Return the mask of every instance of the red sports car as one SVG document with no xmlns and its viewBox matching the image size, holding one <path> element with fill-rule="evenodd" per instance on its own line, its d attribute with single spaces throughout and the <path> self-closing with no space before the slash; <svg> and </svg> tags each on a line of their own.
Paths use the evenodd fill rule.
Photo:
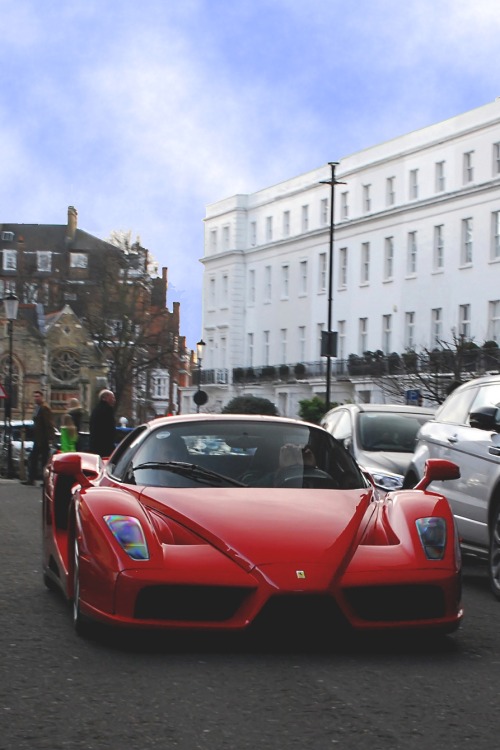
<svg viewBox="0 0 500 750">
<path fill-rule="evenodd" d="M 424 478 L 415 489 L 395 492 L 382 498 L 343 446 L 321 427 L 295 420 L 261 416 L 200 414 L 156 419 L 133 430 L 106 461 L 88 452 L 55 454 L 45 471 L 43 511 L 44 581 L 49 588 L 60 587 L 73 606 L 74 625 L 82 633 L 94 621 L 123 627 L 165 629 L 239 630 L 282 622 L 288 631 L 303 622 L 335 628 L 346 625 L 358 630 L 417 629 L 453 632 L 461 621 L 460 553 L 453 517 L 445 496 L 425 490 L 430 481 L 457 478 L 459 467 L 445 460 L 429 460 Z"/>
</svg>

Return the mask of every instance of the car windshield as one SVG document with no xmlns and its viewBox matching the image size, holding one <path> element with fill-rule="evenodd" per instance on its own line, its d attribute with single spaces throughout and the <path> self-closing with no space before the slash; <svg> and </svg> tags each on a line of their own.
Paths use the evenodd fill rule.
<svg viewBox="0 0 500 750">
<path fill-rule="evenodd" d="M 417 434 L 421 426 L 432 417 L 420 414 L 399 413 L 401 414 L 373 412 L 371 413 L 360 413 L 357 426 L 358 432 L 358 441 L 362 450 L 370 452 L 382 451 L 398 453 L 413 453 L 416 443 Z"/>
<path fill-rule="evenodd" d="M 211 420 L 206 422 L 187 422 L 161 426 L 133 443 L 130 449 L 116 465 L 112 474 L 132 483 L 159 486 L 191 487 L 198 486 L 310 487 L 320 489 L 355 489 L 367 487 L 367 481 L 348 452 L 325 431 L 310 425 L 281 422 L 242 420 Z"/>
</svg>

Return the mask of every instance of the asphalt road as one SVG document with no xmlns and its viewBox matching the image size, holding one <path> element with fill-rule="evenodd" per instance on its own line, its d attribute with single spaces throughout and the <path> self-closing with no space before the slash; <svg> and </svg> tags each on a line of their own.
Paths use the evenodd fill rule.
<svg viewBox="0 0 500 750">
<path fill-rule="evenodd" d="M 436 643 L 394 638 L 342 641 L 326 644 L 308 638 L 307 642 L 258 642 L 235 638 L 130 636 L 120 638 L 108 635 L 96 640 L 82 640 L 73 633 L 69 609 L 60 597 L 44 589 L 40 566 L 41 489 L 18 485 L 16 481 L 0 480 L 0 527 L 1 531 L 0 622 L 1 664 L 0 697 L 0 750 L 121 750 L 125 748 L 201 750 L 325 750 L 333 748 L 368 750 L 459 748 L 492 750 L 500 742 L 500 605 L 490 595 L 483 566 L 466 564 L 464 583 L 466 617 L 460 632 Z"/>
</svg>

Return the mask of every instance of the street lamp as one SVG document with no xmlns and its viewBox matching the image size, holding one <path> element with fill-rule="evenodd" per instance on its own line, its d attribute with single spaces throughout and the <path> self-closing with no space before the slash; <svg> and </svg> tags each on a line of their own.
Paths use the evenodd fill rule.
<svg viewBox="0 0 500 750">
<path fill-rule="evenodd" d="M 339 162 L 329 162 L 331 169 L 331 176 L 330 180 L 322 180 L 320 184 L 329 184 L 331 187 L 330 210 L 330 239 L 329 243 L 328 298 L 327 331 L 322 333 L 322 348 L 321 355 L 327 357 L 326 380 L 326 407 L 330 408 L 331 357 L 337 355 L 337 334 L 332 331 L 333 284 L 334 244 L 334 210 L 335 184 L 346 184 L 335 179 L 335 169 Z"/>
<path fill-rule="evenodd" d="M 200 406 L 203 402 L 201 395 L 201 368 L 204 348 L 207 344 L 201 338 L 200 341 L 196 343 L 197 351 L 198 380 L 198 386 L 197 397 L 195 401 L 197 405 L 197 414 L 200 410 Z"/>
<path fill-rule="evenodd" d="M 13 324 L 17 317 L 19 301 L 16 295 L 10 292 L 3 299 L 6 317 L 8 322 L 9 356 L 8 365 L 8 378 L 6 391 L 7 395 L 4 406 L 5 424 L 5 435 L 7 439 L 7 476 L 12 479 L 14 475 L 12 460 L 12 428 L 11 423 L 13 388 Z"/>
</svg>

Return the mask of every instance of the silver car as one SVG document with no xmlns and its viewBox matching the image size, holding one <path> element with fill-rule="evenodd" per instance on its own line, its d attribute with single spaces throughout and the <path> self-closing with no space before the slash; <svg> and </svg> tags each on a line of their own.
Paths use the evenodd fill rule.
<svg viewBox="0 0 500 750">
<path fill-rule="evenodd" d="M 460 478 L 446 483 L 446 493 L 456 520 L 463 550 L 487 558 L 491 588 L 496 597 L 500 599 L 500 386 L 500 374 L 471 380 L 460 386 L 450 394 L 438 410 L 434 420 L 426 424 L 420 432 L 416 449 L 405 478 L 405 487 L 411 487 L 423 476 L 425 463 L 428 458 L 443 458 L 453 460 L 460 468 Z M 441 491 L 441 485 L 437 484 L 433 489 Z"/>
<path fill-rule="evenodd" d="M 25 469 L 33 444 L 33 420 L 12 420 L 11 425 L 11 445 L 12 467 L 15 476 L 20 476 L 21 472 L 21 457 L 24 458 Z M 4 422 L 0 422 L 0 474 L 7 474 L 8 470 L 8 434 L 6 434 Z"/>
<path fill-rule="evenodd" d="M 369 473 L 378 489 L 387 492 L 401 487 L 416 444 L 417 433 L 423 424 L 434 417 L 434 409 L 414 406 L 379 404 L 346 404 L 333 408 L 322 418 L 321 425 L 326 429 L 349 450 L 363 470 Z"/>
</svg>

